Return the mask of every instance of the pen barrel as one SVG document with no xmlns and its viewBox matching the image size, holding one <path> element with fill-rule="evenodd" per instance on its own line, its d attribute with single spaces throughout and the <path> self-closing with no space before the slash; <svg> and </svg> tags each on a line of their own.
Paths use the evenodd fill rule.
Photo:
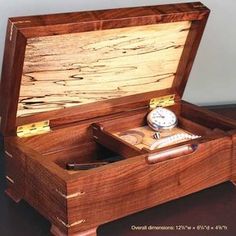
<svg viewBox="0 0 236 236">
<path fill-rule="evenodd" d="M 197 149 L 197 145 L 193 144 L 188 144 L 190 145 L 185 145 L 178 147 L 173 148 L 163 151 L 159 152 L 155 154 L 151 154 L 146 157 L 146 159 L 149 164 L 153 164 L 164 161 L 176 158 L 183 155 L 187 155 L 192 153 Z"/>
</svg>

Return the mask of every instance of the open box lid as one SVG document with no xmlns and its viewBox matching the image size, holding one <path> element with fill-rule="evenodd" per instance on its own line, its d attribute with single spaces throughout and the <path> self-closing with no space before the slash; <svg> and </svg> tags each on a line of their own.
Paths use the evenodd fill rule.
<svg viewBox="0 0 236 236">
<path fill-rule="evenodd" d="M 19 17 L 9 19 L 7 31 L 3 64 L 0 99 L 1 131 L 5 136 L 16 135 L 17 127 L 38 122 L 50 122 L 50 126 L 58 125 L 121 112 L 147 105 L 149 100 L 154 97 L 174 94 L 176 98 L 181 98 L 186 84 L 210 10 L 200 3 L 190 3 L 107 10 L 38 16 Z"/>
</svg>

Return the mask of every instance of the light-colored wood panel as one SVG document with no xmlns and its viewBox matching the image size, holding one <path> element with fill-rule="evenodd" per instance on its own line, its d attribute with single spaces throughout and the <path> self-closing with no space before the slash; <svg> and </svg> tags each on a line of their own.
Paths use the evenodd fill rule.
<svg viewBox="0 0 236 236">
<path fill-rule="evenodd" d="M 153 137 L 156 132 L 147 126 L 141 126 L 143 127 L 139 127 L 121 132 L 116 132 L 112 134 L 124 141 L 140 149 L 145 148 L 146 148 L 152 151 L 151 146 L 158 140 Z M 191 133 L 181 128 L 177 127 L 174 128 L 169 130 L 164 130 L 160 133 L 160 137 L 159 141 L 163 140 L 165 138 L 175 135 L 180 134 L 178 135 L 184 134 L 189 135 L 193 135 L 193 133 Z M 182 139 L 180 140 L 170 142 L 163 146 L 168 146 L 187 141 L 189 139 Z M 158 146 L 157 148 L 154 149 L 158 149 Z"/>
<path fill-rule="evenodd" d="M 24 116 L 39 112 L 54 110 L 109 99 L 169 88 L 172 86 L 173 81 L 191 23 L 187 21 L 182 22 L 142 26 L 98 31 L 34 38 L 28 40 L 26 50 L 17 116 Z"/>
</svg>

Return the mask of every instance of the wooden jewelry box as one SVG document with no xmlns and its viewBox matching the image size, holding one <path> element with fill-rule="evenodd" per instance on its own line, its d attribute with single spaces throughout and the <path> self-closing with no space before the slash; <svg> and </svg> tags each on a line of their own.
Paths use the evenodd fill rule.
<svg viewBox="0 0 236 236">
<path fill-rule="evenodd" d="M 61 14 L 11 18 L 8 23 L 0 95 L 1 131 L 4 136 L 6 166 L 7 194 L 15 201 L 25 200 L 52 223 L 51 233 L 55 235 L 96 235 L 96 228 L 102 224 L 229 180 L 236 182 L 236 122 L 187 102 L 181 100 L 209 13 L 208 9 L 199 2 L 189 3 Z M 199 136 L 197 138 L 169 144 L 152 150 L 133 141 L 134 132 L 148 136 L 153 132 L 148 128 L 146 118 L 151 108 L 160 106 L 172 110 L 178 118 L 178 127 L 181 131 Z M 95 162 L 94 168 L 74 171 L 65 169 L 67 164 L 74 163 L 88 165 Z"/>
</svg>

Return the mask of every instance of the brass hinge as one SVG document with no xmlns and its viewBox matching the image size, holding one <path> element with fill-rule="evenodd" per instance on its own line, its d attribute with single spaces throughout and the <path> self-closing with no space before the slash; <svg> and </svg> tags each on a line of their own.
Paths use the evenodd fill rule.
<svg viewBox="0 0 236 236">
<path fill-rule="evenodd" d="M 165 107 L 170 106 L 175 104 L 175 95 L 173 94 L 171 95 L 169 95 L 156 98 L 152 98 L 150 101 L 149 105 L 150 109 L 155 109 L 157 107 Z"/>
<path fill-rule="evenodd" d="M 22 126 L 17 127 L 17 136 L 20 137 L 28 137 L 36 135 L 45 133 L 50 131 L 49 121 L 44 121 L 40 122 L 29 124 Z"/>
</svg>

